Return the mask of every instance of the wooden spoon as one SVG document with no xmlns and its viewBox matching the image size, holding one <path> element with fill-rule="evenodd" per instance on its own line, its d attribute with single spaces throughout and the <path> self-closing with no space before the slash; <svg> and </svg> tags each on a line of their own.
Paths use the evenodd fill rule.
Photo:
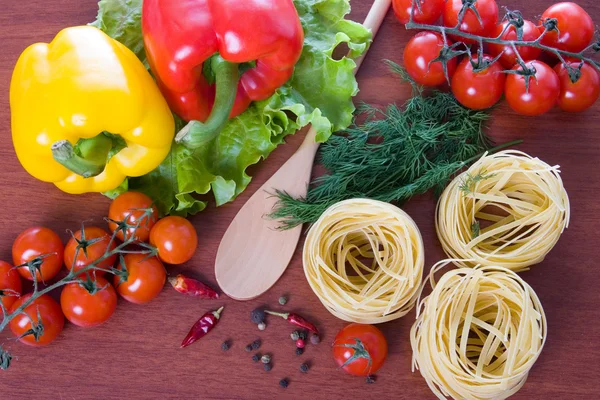
<svg viewBox="0 0 600 400">
<path fill-rule="evenodd" d="M 226 231 L 218 249 L 215 266 L 216 279 L 223 292 L 232 298 L 239 300 L 249 300 L 261 295 L 274 285 L 288 266 L 303 230 L 301 226 L 285 231 L 277 230 L 278 222 L 265 217 L 273 208 L 278 199 L 272 195 L 275 188 L 296 196 L 303 196 L 307 194 L 314 158 L 319 145 L 315 140 L 316 131 L 311 127 L 299 149 L 268 181 L 259 188 L 240 210 Z M 374 38 L 391 4 L 391 0 L 375 0 L 363 24 L 372 31 Z M 355 74 L 363 61 L 364 55 L 356 61 Z"/>
</svg>

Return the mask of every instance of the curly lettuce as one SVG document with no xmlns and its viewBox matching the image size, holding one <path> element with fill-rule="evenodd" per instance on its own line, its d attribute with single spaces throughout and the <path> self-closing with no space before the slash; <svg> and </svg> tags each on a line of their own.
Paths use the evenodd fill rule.
<svg viewBox="0 0 600 400">
<path fill-rule="evenodd" d="M 366 51 L 371 40 L 371 32 L 359 23 L 344 19 L 350 10 L 349 0 L 294 0 L 305 32 L 304 47 L 292 78 L 267 100 L 253 103 L 244 113 L 230 120 L 217 137 L 201 149 L 193 151 L 175 143 L 169 155 L 159 167 L 147 175 L 137 178 L 129 178 L 119 189 L 107 194 L 112 197 L 125 190 L 136 190 L 146 193 L 154 199 L 162 214 L 187 215 L 202 211 L 207 203 L 196 197 L 212 191 L 217 206 L 230 202 L 246 188 L 252 178 L 246 172 L 247 168 L 265 158 L 289 135 L 310 123 L 316 128 L 318 141 L 326 141 L 333 132 L 344 129 L 350 125 L 355 109 L 352 99 L 359 90 L 353 71 L 356 65 L 353 59 Z M 92 24 L 127 46 L 146 64 L 141 31 L 141 0 L 100 0 L 97 20 Z M 338 59 L 333 58 L 334 49 L 343 42 L 350 50 L 349 56 Z"/>
</svg>

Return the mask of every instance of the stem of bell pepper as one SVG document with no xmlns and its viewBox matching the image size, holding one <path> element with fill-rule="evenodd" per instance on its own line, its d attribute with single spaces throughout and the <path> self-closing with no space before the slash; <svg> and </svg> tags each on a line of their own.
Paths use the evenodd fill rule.
<svg viewBox="0 0 600 400">
<path fill-rule="evenodd" d="M 199 147 L 215 138 L 228 120 L 236 98 L 238 83 L 240 77 L 239 70 L 239 64 L 231 63 L 225 60 L 220 56 L 216 56 L 211 59 L 211 66 L 215 74 L 216 91 L 214 104 L 211 111 L 210 115 L 204 123 L 197 121 L 191 121 L 176 134 L 175 141 L 193 149 Z"/>
<path fill-rule="evenodd" d="M 75 153 L 73 145 L 68 140 L 62 140 L 53 144 L 51 148 L 54 159 L 59 163 L 71 171 L 86 178 L 96 176 L 103 172 L 106 164 L 107 155 L 112 147 L 112 140 L 103 134 L 100 134 L 95 137 L 88 139 L 82 139 L 79 148 L 81 156 Z"/>
</svg>

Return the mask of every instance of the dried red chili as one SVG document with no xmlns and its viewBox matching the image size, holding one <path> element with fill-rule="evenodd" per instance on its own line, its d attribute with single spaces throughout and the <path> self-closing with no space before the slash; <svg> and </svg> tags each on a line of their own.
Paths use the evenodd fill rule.
<svg viewBox="0 0 600 400">
<path fill-rule="evenodd" d="M 186 276 L 182 274 L 180 274 L 175 277 L 169 278 L 169 282 L 174 288 L 176 290 L 181 293 L 186 294 L 193 296 L 210 299 L 215 299 L 219 298 L 219 294 L 215 290 L 211 288 L 207 285 L 195 279 Z"/>
<path fill-rule="evenodd" d="M 293 313 L 281 313 L 265 310 L 267 314 L 273 315 L 281 317 L 285 319 L 290 323 L 297 326 L 304 328 L 318 335 L 319 334 L 318 330 L 315 325 L 311 323 L 301 316 L 297 314 Z"/>
<path fill-rule="evenodd" d="M 192 344 L 199 339 L 203 337 L 215 327 L 220 319 L 220 315 L 224 307 L 218 308 L 218 310 L 206 313 L 194 324 L 185 338 L 181 344 L 181 348 L 187 347 Z"/>
</svg>

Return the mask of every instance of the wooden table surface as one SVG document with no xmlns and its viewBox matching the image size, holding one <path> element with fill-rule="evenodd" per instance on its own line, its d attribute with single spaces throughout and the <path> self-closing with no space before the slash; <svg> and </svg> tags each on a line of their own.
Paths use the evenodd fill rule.
<svg viewBox="0 0 600 400">
<path fill-rule="evenodd" d="M 180 295 L 167 286 L 158 298 L 143 307 L 120 300 L 114 317 L 102 326 L 85 330 L 68 323 L 59 339 L 47 348 L 35 349 L 11 341 L 7 332 L 0 334 L 0 342 L 18 357 L 8 371 L 0 372 L 0 399 L 78 399 L 297 398 L 372 398 L 427 399 L 434 398 L 419 373 L 411 373 L 410 327 L 414 319 L 414 311 L 404 318 L 380 326 L 389 341 L 390 355 L 375 385 L 366 385 L 363 379 L 351 377 L 336 369 L 329 349 L 333 336 L 345 323 L 329 314 L 311 291 L 304 278 L 299 249 L 288 270 L 272 290 L 253 302 L 237 302 L 232 300 L 200 301 Z M 600 388 L 600 287 L 598 230 L 600 225 L 600 172 L 599 103 L 583 114 L 568 114 L 555 110 L 537 119 L 518 116 L 503 104 L 496 109 L 489 125 L 493 137 L 499 141 L 524 137 L 525 143 L 518 148 L 553 164 L 561 164 L 564 182 L 572 202 L 571 225 L 544 262 L 523 275 L 538 294 L 547 314 L 549 329 L 548 340 L 524 387 L 514 399 L 597 399 Z M 10 140 L 9 82 L 14 64 L 22 50 L 31 43 L 51 40 L 60 29 L 94 20 L 97 0 L 47 0 L 3 1 L 0 13 L 0 135 L 0 259 L 11 260 L 11 243 L 21 230 L 40 223 L 57 231 L 67 240 L 66 229 L 77 229 L 82 220 L 101 224 L 110 201 L 99 194 L 72 197 L 27 175 L 17 160 Z M 248 197 L 291 155 L 302 139 L 298 134 L 252 171 L 255 178 L 246 192 L 233 203 L 217 209 L 213 207 L 192 218 L 200 237 L 200 247 L 194 259 L 180 267 L 168 269 L 170 274 L 185 270 L 215 284 L 213 264 L 220 239 L 234 215 Z M 383 66 L 384 57 L 401 62 L 403 47 L 413 33 L 405 31 L 390 12 L 358 77 L 361 89 L 359 100 L 379 105 L 404 101 L 409 95 L 408 85 L 402 84 Z M 271 319 L 267 330 L 260 333 L 249 320 L 249 311 L 262 304 L 274 305 L 281 294 L 289 294 L 289 307 L 317 321 L 323 332 L 323 344 L 309 346 L 303 356 L 296 356 L 289 334 L 292 330 L 284 321 Z M 435 204 L 433 196 L 427 195 L 407 203 L 405 210 L 417 221 L 426 245 L 426 269 L 444 256 L 434 231 L 433 215 Z M 180 351 L 178 344 L 201 313 L 225 304 L 222 321 L 216 330 L 196 345 Z M 261 351 L 273 353 L 274 367 L 268 374 L 251 361 L 243 346 L 259 336 L 264 341 Z M 539 17 L 552 0 L 529 0 L 520 6 L 526 17 Z M 362 21 L 372 1 L 354 0 L 352 18 Z M 596 21 L 600 22 L 600 4 L 593 0 L 578 0 Z M 307 375 L 299 373 L 299 365 L 307 359 L 313 366 Z M 233 339 L 233 348 L 225 354 L 219 347 L 225 339 Z M 282 377 L 290 378 L 290 386 L 284 391 L 277 383 Z M 517 8 L 519 0 L 502 0 L 501 5 Z"/>
</svg>

